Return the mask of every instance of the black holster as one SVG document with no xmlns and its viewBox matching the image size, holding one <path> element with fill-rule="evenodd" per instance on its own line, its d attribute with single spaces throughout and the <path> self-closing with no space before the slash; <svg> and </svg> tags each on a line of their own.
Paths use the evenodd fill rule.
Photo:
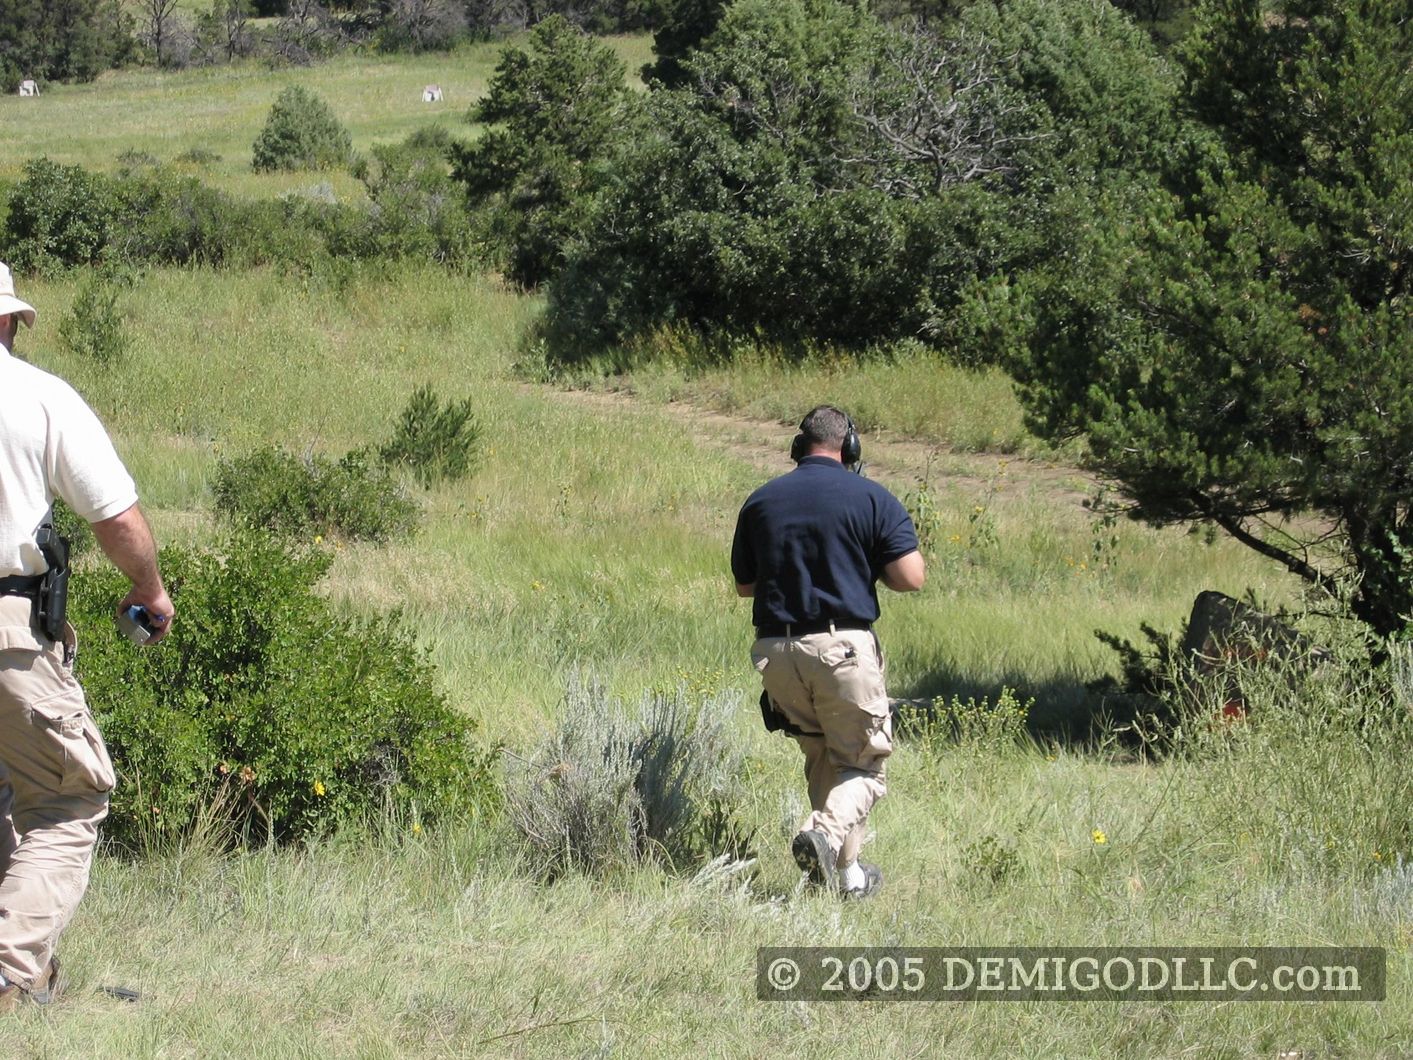
<svg viewBox="0 0 1413 1060">
<path fill-rule="evenodd" d="M 767 732 L 781 732 L 786 735 L 797 737 L 806 736 L 817 736 L 822 734 L 806 732 L 792 723 L 780 712 L 776 709 L 767 692 L 762 691 L 759 702 L 764 726 Z"/>
<path fill-rule="evenodd" d="M 62 641 L 65 631 L 69 574 L 69 541 L 55 531 L 52 523 L 47 522 L 39 528 L 36 539 L 38 546 L 48 565 L 48 570 L 44 573 L 35 597 L 35 617 L 38 628 L 51 641 Z"/>
</svg>

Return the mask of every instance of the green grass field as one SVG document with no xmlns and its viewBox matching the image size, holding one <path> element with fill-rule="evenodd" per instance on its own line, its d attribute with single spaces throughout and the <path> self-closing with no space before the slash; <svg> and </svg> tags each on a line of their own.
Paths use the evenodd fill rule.
<svg viewBox="0 0 1413 1060">
<path fill-rule="evenodd" d="M 471 477 L 421 494 L 427 517 L 416 538 L 383 547 L 338 544 L 328 594 L 361 613 L 400 608 L 431 653 L 447 696 L 513 753 L 525 753 L 553 721 L 572 673 L 590 671 L 621 695 L 670 686 L 740 695 L 736 730 L 746 757 L 740 816 L 757 831 L 761 862 L 748 887 L 672 876 L 654 868 L 540 884 L 529 874 L 503 821 L 489 818 L 424 830 L 392 820 L 299 848 L 222 855 L 198 840 L 148 861 L 99 856 L 89 893 L 64 939 L 70 998 L 53 1010 L 23 1012 L 0 1027 L 0 1054 L 41 1057 L 827 1056 L 1148 1057 L 1402 1056 L 1409 1047 L 1413 874 L 1362 851 L 1333 868 L 1266 857 L 1259 837 L 1277 828 L 1282 761 L 1237 790 L 1197 760 L 1157 766 L 1067 742 L 964 748 L 900 738 L 868 853 L 889 878 L 877 901 L 849 906 L 801 893 L 787 842 L 804 802 L 796 749 L 759 729 L 747 605 L 733 594 L 726 553 L 739 502 L 766 477 L 785 471 L 792 426 L 806 406 L 831 399 L 859 412 L 871 474 L 904 496 L 927 486 L 931 577 L 922 594 L 885 598 L 882 628 L 893 695 L 989 694 L 1014 686 L 1046 726 L 1083 718 L 1085 684 L 1116 666 L 1094 629 L 1135 637 L 1140 621 L 1174 629 L 1203 588 L 1292 600 L 1288 578 L 1233 544 L 1132 525 L 1097 529 L 1083 504 L 1094 484 L 1025 434 L 1007 382 L 927 359 L 783 368 L 766 360 L 708 372 L 658 367 L 585 390 L 529 381 L 517 365 L 540 302 L 484 280 L 410 268 L 357 272 L 341 285 L 273 272 L 150 271 L 125 301 L 135 346 L 109 369 L 66 353 L 56 331 L 79 280 L 21 281 L 42 319 L 18 349 L 73 382 L 109 425 L 164 541 L 202 542 L 213 532 L 207 483 L 218 458 L 266 441 L 328 453 L 383 439 L 414 388 L 430 381 L 444 399 L 470 396 L 484 432 Z M 1375 945 L 1389 948 L 1389 999 L 1382 1003 L 768 1003 L 755 1000 L 755 948 L 763 945 Z M 280 190 L 248 173 L 248 144 L 283 77 L 296 77 L 330 97 L 363 147 L 427 116 L 414 92 L 431 79 L 455 90 L 445 108 L 459 116 L 494 61 L 489 50 L 421 60 L 346 60 L 286 75 L 257 70 L 118 74 L 92 86 L 54 89 L 24 152 L 95 164 L 137 146 L 165 158 L 202 143 L 224 155 L 213 179 L 247 195 Z M 1359 805 L 1354 768 L 1327 789 L 1332 805 Z M 143 991 L 135 1006 L 101 993 L 116 984 Z M 985 851 L 1010 851 L 998 876 Z"/>
<path fill-rule="evenodd" d="M 136 151 L 195 173 L 213 185 L 244 196 L 272 196 L 324 186 L 341 198 L 362 198 L 362 186 L 346 172 L 258 174 L 251 169 L 251 147 L 275 98 L 287 85 L 300 85 L 323 97 L 352 135 L 355 151 L 365 151 L 374 144 L 400 141 L 416 128 L 439 123 L 460 137 L 475 135 L 465 118 L 472 103 L 484 92 L 501 46 L 488 44 L 465 47 L 454 52 L 413 57 L 351 55 L 307 67 L 273 68 L 261 61 L 178 72 L 138 69 L 107 72 L 92 84 L 51 86 L 39 99 L 0 98 L 0 126 L 24 151 L 11 151 L 0 164 L 0 180 L 14 180 L 26 158 L 37 157 L 104 170 L 118 168 L 123 155 Z M 609 39 L 633 76 L 651 57 L 651 39 L 635 37 Z M 180 157 L 196 148 L 215 153 L 220 159 L 204 165 L 180 162 Z M 422 103 L 422 90 L 426 84 L 440 84 L 445 95 L 441 103 Z"/>
</svg>

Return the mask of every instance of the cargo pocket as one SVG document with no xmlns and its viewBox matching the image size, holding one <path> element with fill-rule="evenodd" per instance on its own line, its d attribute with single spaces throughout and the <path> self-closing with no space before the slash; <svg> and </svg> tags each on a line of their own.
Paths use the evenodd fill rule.
<svg viewBox="0 0 1413 1060">
<path fill-rule="evenodd" d="M 870 712 L 879 709 L 886 713 L 887 703 L 883 675 L 878 657 L 870 643 L 867 648 L 861 643 L 838 643 L 831 646 L 820 654 L 820 661 L 829 669 L 837 694 L 846 700 Z"/>
<path fill-rule="evenodd" d="M 59 794 L 88 795 L 110 791 L 115 785 L 114 769 L 104 742 L 80 689 L 75 686 L 35 701 L 31 706 L 32 721 L 36 728 L 43 730 L 42 742 L 52 750 L 60 773 Z"/>
</svg>

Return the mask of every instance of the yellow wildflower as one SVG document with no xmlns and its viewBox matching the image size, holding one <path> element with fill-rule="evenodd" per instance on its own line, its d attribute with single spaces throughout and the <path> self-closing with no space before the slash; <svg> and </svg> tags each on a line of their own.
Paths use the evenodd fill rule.
<svg viewBox="0 0 1413 1060">
<path fill-rule="evenodd" d="M 313 789 L 316 796 L 323 797 L 326 793 L 326 789 L 322 781 L 316 780 L 313 785 Z"/>
<path fill-rule="evenodd" d="M 1095 845 L 1104 845 L 1108 843 L 1107 835 L 1100 829 L 1094 829 L 1092 833 L 1092 840 Z"/>
</svg>

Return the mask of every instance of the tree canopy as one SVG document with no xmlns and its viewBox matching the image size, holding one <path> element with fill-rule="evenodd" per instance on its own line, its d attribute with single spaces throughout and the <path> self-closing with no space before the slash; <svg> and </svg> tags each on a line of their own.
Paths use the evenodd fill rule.
<svg viewBox="0 0 1413 1060">
<path fill-rule="evenodd" d="M 13 92 L 21 79 L 88 81 L 126 58 L 131 50 L 131 19 L 123 13 L 119 0 L 47 0 L 42 4 L 32 0 L 0 0 L 0 91 Z"/>
<path fill-rule="evenodd" d="M 1033 424 L 1048 437 L 1084 436 L 1095 468 L 1124 487 L 1136 515 L 1157 521 L 1208 520 L 1312 583 L 1334 590 L 1341 577 L 1352 575 L 1354 611 L 1381 634 L 1402 630 L 1413 602 L 1406 570 L 1413 539 L 1408 500 L 1413 483 L 1413 318 L 1410 314 L 1408 259 L 1413 232 L 1413 27 L 1398 0 L 1285 0 L 1270 10 L 1258 0 L 1211 0 L 1198 11 L 1198 27 L 1184 51 L 1185 97 L 1193 119 L 1154 183 L 1090 224 L 1075 225 L 1069 252 L 1025 276 L 1006 302 L 1035 327 L 1012 359 Z"/>
</svg>

